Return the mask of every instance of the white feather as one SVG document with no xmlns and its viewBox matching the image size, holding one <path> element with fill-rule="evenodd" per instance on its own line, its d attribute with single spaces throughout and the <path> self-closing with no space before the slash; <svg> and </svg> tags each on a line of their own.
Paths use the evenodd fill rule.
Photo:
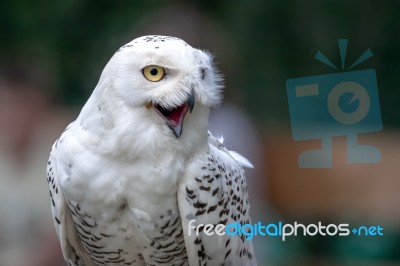
<svg viewBox="0 0 400 266">
<path fill-rule="evenodd" d="M 189 214 L 193 212 L 193 206 L 187 205 L 180 192 L 183 186 L 193 184 L 197 169 L 210 152 L 218 158 L 218 162 L 239 175 L 237 179 L 242 181 L 241 193 L 246 202 L 244 207 L 248 208 L 244 176 L 241 166 L 251 167 L 250 162 L 240 155 L 224 148 L 222 142 L 207 134 L 209 109 L 221 101 L 222 78 L 215 68 L 210 54 L 193 48 L 178 38 L 159 36 L 143 36 L 120 48 L 110 60 L 102 72 L 99 82 L 78 117 L 65 131 L 53 147 L 48 168 L 49 184 L 54 203 L 52 207 L 56 227 L 65 259 L 75 266 L 103 264 L 95 260 L 111 260 L 105 254 L 117 254 L 128 264 L 136 265 L 155 264 L 154 256 L 159 250 L 154 248 L 156 238 L 169 227 L 160 230 L 164 215 L 170 215 L 173 220 L 182 213 Z M 165 120 L 155 108 L 155 104 L 170 109 L 180 106 L 187 101 L 189 94 L 193 94 L 195 99 L 194 109 L 184 117 L 182 134 L 177 138 Z M 142 68 L 150 65 L 157 65 L 165 69 L 166 75 L 159 82 L 152 82 L 143 77 Z M 215 256 L 225 243 L 213 237 L 215 241 L 205 240 L 207 252 Z M 199 257 L 185 235 L 186 252 L 182 256 L 195 264 Z M 226 183 L 217 183 L 222 192 L 231 189 Z M 211 213 L 205 221 L 213 222 L 216 215 Z M 252 253 L 252 245 L 249 241 L 244 247 Z M 235 237 L 233 248 L 238 249 L 240 244 Z M 233 261 L 237 253 L 228 256 L 229 261 Z M 183 216 L 179 227 L 186 227 Z M 215 199 L 209 198 L 209 204 L 217 204 Z M 216 260 L 222 263 L 223 259 L 220 255 Z M 254 265 L 256 260 L 250 260 L 250 265 Z M 171 259 L 179 260 L 179 256 Z M 161 240 L 156 243 L 161 246 Z"/>
</svg>

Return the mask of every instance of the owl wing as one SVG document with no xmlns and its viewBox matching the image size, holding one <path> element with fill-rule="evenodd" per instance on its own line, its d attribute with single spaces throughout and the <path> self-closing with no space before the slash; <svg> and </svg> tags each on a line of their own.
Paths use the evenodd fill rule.
<svg viewBox="0 0 400 266">
<path fill-rule="evenodd" d="M 246 240 L 246 235 L 218 235 L 212 230 L 214 234 L 210 235 L 210 230 L 203 225 L 211 224 L 219 231 L 226 231 L 223 227 L 218 229 L 218 224 L 226 225 L 235 223 L 244 224 L 250 223 L 249 205 L 246 180 L 242 166 L 252 167 L 250 162 L 238 154 L 227 150 L 221 141 L 209 134 L 208 140 L 209 146 L 208 151 L 194 158 L 179 185 L 178 194 L 178 202 L 185 239 L 185 243 L 190 265 L 194 266 L 213 265 L 256 265 L 256 260 L 253 251 L 252 241 Z"/>
<path fill-rule="evenodd" d="M 69 264 L 71 266 L 87 266 L 92 265 L 84 262 L 81 254 L 83 250 L 83 247 L 81 243 L 70 212 L 67 204 L 64 198 L 64 196 L 60 188 L 60 184 L 59 177 L 60 171 L 57 171 L 57 146 L 59 139 L 54 143 L 47 166 L 47 181 L 50 189 L 51 207 L 52 213 L 57 234 L 61 243 L 61 246 L 64 258 Z"/>
</svg>

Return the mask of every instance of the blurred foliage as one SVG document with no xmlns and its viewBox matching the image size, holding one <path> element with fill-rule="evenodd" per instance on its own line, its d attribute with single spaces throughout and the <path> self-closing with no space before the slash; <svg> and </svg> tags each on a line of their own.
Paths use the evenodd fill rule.
<svg viewBox="0 0 400 266">
<path fill-rule="evenodd" d="M 252 104 L 248 105 L 253 114 L 258 114 L 259 119 L 280 119 L 288 117 L 285 84 L 286 79 L 295 77 L 308 76 L 336 72 L 315 60 L 314 56 L 318 50 L 323 51 L 335 64 L 339 65 L 340 60 L 337 40 L 341 38 L 349 38 L 347 58 L 347 66 L 353 63 L 361 53 L 368 48 L 372 49 L 374 57 L 354 69 L 376 68 L 377 72 L 382 113 L 384 124 L 393 124 L 399 122 L 400 111 L 396 106 L 400 98 L 400 94 L 396 87 L 398 81 L 397 76 L 400 69 L 400 52 L 398 48 L 400 43 L 400 28 L 396 26 L 400 24 L 400 20 L 397 14 L 400 2 L 392 1 L 377 2 L 373 1 L 353 1 L 339 0 L 321 1 L 317 0 L 305 1 L 264 1 L 260 0 L 251 5 L 242 4 L 236 26 L 243 53 L 242 57 L 246 72 L 239 87 L 252 89 Z M 269 108 L 264 113 L 260 112 L 260 106 Z"/>
<path fill-rule="evenodd" d="M 1 1 L 0 6 L 0 59 L 27 58 L 49 66 L 59 82 L 56 84 L 58 97 L 64 104 L 81 106 L 96 84 L 99 74 L 107 61 L 118 47 L 136 37 L 133 33 L 137 32 L 138 22 L 164 7 L 171 4 L 178 5 L 190 5 L 200 10 L 218 21 L 233 40 L 229 45 L 234 46 L 236 51 L 235 72 L 228 84 L 235 84 L 235 89 L 239 91 L 235 100 L 245 105 L 254 118 L 263 123 L 289 121 L 285 85 L 286 79 L 296 77 L 335 72 L 313 58 L 317 50 L 321 50 L 335 63 L 339 63 L 339 53 L 337 42 L 339 38 L 349 38 L 347 64 L 352 63 L 366 48 L 371 48 L 374 54 L 373 58 L 357 67 L 357 69 L 373 68 L 377 70 L 381 106 L 384 125 L 399 125 L 400 109 L 396 107 L 400 97 L 397 87 L 400 57 L 400 18 L 397 14 L 400 7 L 400 1 L 376 1 L 318 0 L 302 1 L 290 0 L 284 1 L 274 0 L 268 1 L 260 0 L 246 1 L 242 0 L 202 1 L 121 1 L 100 0 L 96 1 L 69 0 L 58 2 L 46 0 L 37 1 L 19 0 L 15 1 Z"/>
<path fill-rule="evenodd" d="M 149 10 L 154 1 L 138 1 L 133 5 L 127 5 L 125 1 L 110 1 L 104 0 L 92 1 L 69 0 L 58 2 L 45 0 L 35 1 L 17 0 L 19 1 L 3 1 L 0 5 L 0 24 L 3 40 L 0 45 L 1 53 L 7 54 L 7 58 L 14 57 L 20 60 L 20 57 L 27 57 L 31 60 L 42 60 L 44 64 L 54 66 L 56 74 L 60 77 L 60 85 L 59 96 L 66 104 L 82 104 L 90 92 L 87 87 L 94 88 L 98 77 L 107 60 L 118 45 L 111 42 L 116 38 L 109 38 L 119 33 L 126 31 L 145 10 Z"/>
</svg>

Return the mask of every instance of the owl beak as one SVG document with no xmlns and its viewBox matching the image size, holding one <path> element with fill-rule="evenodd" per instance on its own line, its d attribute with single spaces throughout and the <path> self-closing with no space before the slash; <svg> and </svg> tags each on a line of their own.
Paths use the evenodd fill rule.
<svg viewBox="0 0 400 266">
<path fill-rule="evenodd" d="M 185 102 L 180 106 L 170 109 L 166 109 L 161 106 L 158 104 L 154 105 L 154 107 L 157 113 L 164 119 L 176 138 L 180 137 L 182 133 L 183 121 L 188 111 L 191 113 L 194 107 L 195 100 L 193 92 L 188 96 L 188 98 L 186 102 Z"/>
<path fill-rule="evenodd" d="M 192 112 L 194 107 L 195 99 L 193 91 L 192 91 L 189 96 L 187 102 L 188 105 L 190 110 L 190 114 Z"/>
</svg>

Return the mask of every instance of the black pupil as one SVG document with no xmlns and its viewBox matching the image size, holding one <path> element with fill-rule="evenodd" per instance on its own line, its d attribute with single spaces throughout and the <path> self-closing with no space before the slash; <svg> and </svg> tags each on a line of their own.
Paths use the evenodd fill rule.
<svg viewBox="0 0 400 266">
<path fill-rule="evenodd" d="M 156 76 L 158 74 L 158 70 L 156 68 L 152 68 L 150 71 L 150 74 L 154 76 Z"/>
</svg>

